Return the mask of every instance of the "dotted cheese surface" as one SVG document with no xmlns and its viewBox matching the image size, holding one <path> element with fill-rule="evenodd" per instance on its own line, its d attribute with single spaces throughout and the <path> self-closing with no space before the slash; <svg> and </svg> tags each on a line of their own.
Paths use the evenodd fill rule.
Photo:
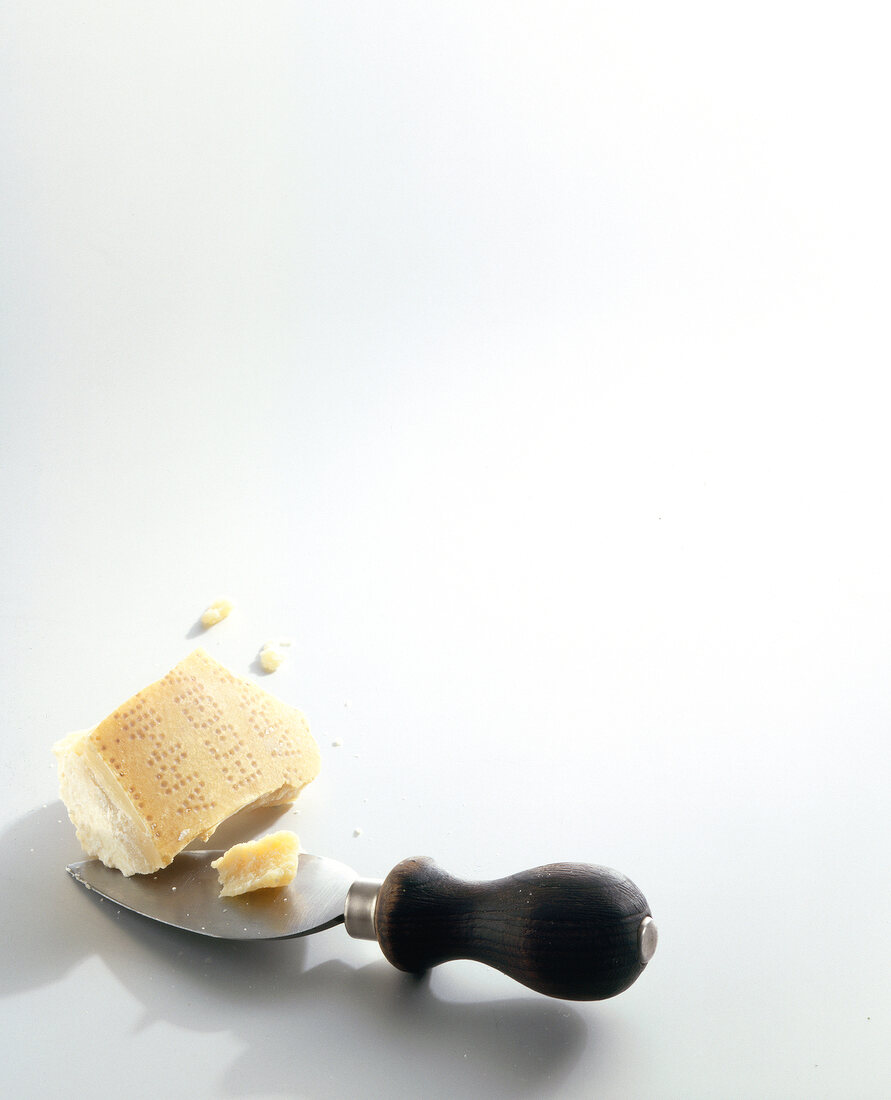
<svg viewBox="0 0 891 1100">
<path fill-rule="evenodd" d="M 168 860 L 196 837 L 212 831 L 221 821 L 254 801 L 270 804 L 292 801 L 298 791 L 315 777 L 319 769 L 319 753 L 303 715 L 294 708 L 282 703 L 254 683 L 235 676 L 201 649 L 194 651 L 162 679 L 144 689 L 97 726 L 89 739 L 127 794 L 147 826 L 160 853 Z"/>
</svg>

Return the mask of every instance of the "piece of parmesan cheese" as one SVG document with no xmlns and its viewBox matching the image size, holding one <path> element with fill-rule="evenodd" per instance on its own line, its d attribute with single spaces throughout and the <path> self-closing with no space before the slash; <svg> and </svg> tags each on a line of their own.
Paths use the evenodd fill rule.
<svg viewBox="0 0 891 1100">
<path fill-rule="evenodd" d="M 291 831 L 283 830 L 254 841 L 237 844 L 230 848 L 218 859 L 210 864 L 218 871 L 221 887 L 220 897 L 230 897 L 261 889 L 285 886 L 292 882 L 297 872 L 300 847 L 298 836 Z"/>
<path fill-rule="evenodd" d="M 273 643 L 266 643 L 261 650 L 259 654 L 260 664 L 266 672 L 272 672 L 279 668 L 285 659 L 285 655 L 277 645 Z"/>
<path fill-rule="evenodd" d="M 202 624 L 206 627 L 213 626 L 229 616 L 234 606 L 231 600 L 224 598 L 220 598 L 211 603 L 203 613 L 201 617 Z"/>
<path fill-rule="evenodd" d="M 303 715 L 250 681 L 237 677 L 199 648 L 164 677 L 131 698 L 94 729 L 73 733 L 55 745 L 60 777 L 60 792 L 85 853 L 128 875 L 152 872 L 169 864 L 196 837 L 206 841 L 222 821 L 244 808 L 290 803 L 319 772 L 320 754 Z"/>
</svg>

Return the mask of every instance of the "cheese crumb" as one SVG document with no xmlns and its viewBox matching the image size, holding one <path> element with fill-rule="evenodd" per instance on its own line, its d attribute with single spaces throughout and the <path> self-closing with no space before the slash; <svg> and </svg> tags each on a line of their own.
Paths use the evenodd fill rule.
<svg viewBox="0 0 891 1100">
<path fill-rule="evenodd" d="M 203 613 L 201 617 L 202 626 L 209 627 L 218 623 L 229 616 L 234 606 L 231 600 L 225 598 L 221 598 L 212 602 Z"/>
<path fill-rule="evenodd" d="M 291 831 L 283 830 L 254 841 L 237 844 L 226 851 L 219 859 L 212 861 L 211 866 L 217 870 L 222 886 L 220 897 L 230 897 L 262 889 L 288 885 L 296 876 L 300 849 L 299 838 Z"/>
<path fill-rule="evenodd" d="M 259 655 L 259 659 L 263 669 L 267 672 L 272 672 L 279 668 L 285 659 L 285 655 L 281 650 L 282 643 L 276 643 L 268 642 L 262 648 Z"/>
</svg>

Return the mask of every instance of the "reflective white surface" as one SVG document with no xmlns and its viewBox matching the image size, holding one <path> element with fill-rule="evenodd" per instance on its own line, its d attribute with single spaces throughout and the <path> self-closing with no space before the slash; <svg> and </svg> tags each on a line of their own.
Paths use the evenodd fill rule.
<svg viewBox="0 0 891 1100">
<path fill-rule="evenodd" d="M 708 4 L 13 3 L 0 11 L 0 161 L 3 165 L 0 366 L 0 623 L 2 627 L 0 1089 L 4 1095 L 174 1097 L 885 1097 L 891 1073 L 889 723 L 891 719 L 891 522 L 888 509 L 888 161 L 884 112 L 889 90 L 877 9 L 863 4 L 842 18 L 793 2 L 725 11 Z M 57 795 L 51 742 L 101 718 L 197 645 L 304 710 L 323 750 L 323 774 L 290 814 L 251 827 L 294 826 L 306 846 L 377 878 L 404 856 L 430 854 L 456 875 L 483 879 L 563 858 L 610 864 L 632 877 L 650 899 L 661 942 L 648 970 L 628 993 L 599 1005 L 547 1001 L 472 963 L 448 964 L 420 983 L 390 969 L 375 946 L 332 929 L 304 941 L 246 945 L 202 941 L 109 909 L 64 874 L 80 851 Z M 281 635 L 294 639 L 284 667 L 267 677 L 256 661 L 262 644 Z M 222 594 L 236 601 L 232 617 L 204 634 L 196 623 L 206 604 Z"/>
</svg>

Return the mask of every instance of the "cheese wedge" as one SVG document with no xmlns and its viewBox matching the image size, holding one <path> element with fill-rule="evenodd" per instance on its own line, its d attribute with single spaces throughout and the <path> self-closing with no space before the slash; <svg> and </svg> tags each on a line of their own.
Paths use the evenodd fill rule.
<svg viewBox="0 0 891 1100">
<path fill-rule="evenodd" d="M 250 681 L 235 676 L 201 649 L 196 649 L 162 679 L 140 691 L 94 729 L 72 733 L 54 746 L 59 768 L 60 792 L 85 853 L 128 875 L 151 872 L 168 865 L 180 851 L 197 838 L 206 841 L 222 821 L 244 808 L 288 804 L 319 773 L 320 755 L 303 715 Z"/>
<path fill-rule="evenodd" d="M 236 844 L 210 865 L 218 871 L 221 885 L 220 897 L 230 897 L 266 888 L 285 886 L 292 882 L 297 873 L 300 845 L 298 836 L 291 831 L 283 830 L 254 841 Z"/>
</svg>

